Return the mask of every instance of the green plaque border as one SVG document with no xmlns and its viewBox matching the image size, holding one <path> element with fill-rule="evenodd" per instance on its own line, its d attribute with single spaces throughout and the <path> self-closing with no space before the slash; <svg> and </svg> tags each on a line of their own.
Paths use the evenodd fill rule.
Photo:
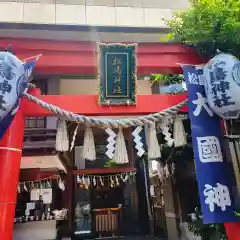
<svg viewBox="0 0 240 240">
<path fill-rule="evenodd" d="M 97 50 L 98 72 L 97 74 L 99 82 L 99 96 L 98 101 L 100 105 L 109 106 L 119 106 L 123 105 L 128 106 L 133 106 L 137 104 L 136 86 L 137 78 L 137 70 L 136 61 L 137 63 L 136 54 L 138 44 L 132 44 L 110 43 L 111 44 L 103 43 L 97 43 Z M 103 48 L 105 52 L 109 49 L 109 53 L 110 55 L 112 51 L 113 53 L 114 48 L 123 49 L 132 49 L 132 53 L 131 57 L 132 61 L 131 70 L 131 74 L 130 78 L 132 90 L 129 94 L 129 96 L 123 97 L 106 97 L 107 93 L 106 95 L 107 90 L 105 89 L 104 88 L 103 84 L 105 80 L 105 77 L 106 73 L 101 71 L 105 71 L 105 62 L 101 61 L 101 56 Z M 124 54 L 124 52 L 121 53 Z"/>
</svg>

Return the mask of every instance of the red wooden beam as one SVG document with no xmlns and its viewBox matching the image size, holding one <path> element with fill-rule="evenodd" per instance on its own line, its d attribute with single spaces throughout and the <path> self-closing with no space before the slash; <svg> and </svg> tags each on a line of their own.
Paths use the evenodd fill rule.
<svg viewBox="0 0 240 240">
<path fill-rule="evenodd" d="M 97 56 L 96 43 L 88 42 L 60 41 L 46 40 L 28 39 L 6 38 L 0 38 L 0 49 L 5 48 L 8 44 L 12 44 L 13 50 L 20 59 L 24 59 L 39 54 L 43 54 L 36 66 L 35 71 L 44 74 L 52 74 L 67 75 L 71 74 L 80 75 L 97 75 Z M 181 73 L 181 68 L 177 63 L 202 64 L 204 59 L 201 59 L 195 50 L 184 45 L 180 44 L 152 43 L 141 43 L 138 45 L 137 56 L 137 70 L 139 75 L 158 73 Z"/>
<path fill-rule="evenodd" d="M 136 170 L 137 169 L 130 166 L 124 166 L 122 167 L 106 168 L 99 168 L 89 169 L 77 170 L 73 170 L 72 173 L 75 174 L 105 174 L 122 173 L 135 172 Z"/>
<path fill-rule="evenodd" d="M 69 111 L 75 113 L 83 115 L 92 116 L 109 116 L 144 115 L 153 113 L 161 111 L 171 107 L 181 102 L 186 99 L 186 95 L 164 95 L 141 95 L 137 96 L 137 106 L 109 106 L 109 107 L 98 105 L 98 96 L 94 95 L 69 96 L 67 95 L 41 95 L 37 97 L 50 104 L 52 104 Z M 26 99 L 23 99 L 22 104 L 22 110 L 25 116 L 52 116 L 53 114 L 47 110 L 32 102 Z M 187 111 L 187 109 L 183 107 L 182 111 Z"/>
<path fill-rule="evenodd" d="M 39 169 L 21 169 L 20 174 L 20 181 L 31 181 L 40 180 L 48 178 L 55 179 L 57 178 L 57 171 L 42 171 Z"/>
</svg>

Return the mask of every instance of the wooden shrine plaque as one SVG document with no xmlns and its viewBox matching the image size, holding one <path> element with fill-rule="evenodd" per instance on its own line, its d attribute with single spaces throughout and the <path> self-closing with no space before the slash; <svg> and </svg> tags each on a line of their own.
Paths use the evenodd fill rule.
<svg viewBox="0 0 240 240">
<path fill-rule="evenodd" d="M 99 104 L 104 105 L 136 105 L 136 52 L 137 44 L 106 44 L 98 43 L 98 59 L 100 87 L 99 88 Z"/>
</svg>

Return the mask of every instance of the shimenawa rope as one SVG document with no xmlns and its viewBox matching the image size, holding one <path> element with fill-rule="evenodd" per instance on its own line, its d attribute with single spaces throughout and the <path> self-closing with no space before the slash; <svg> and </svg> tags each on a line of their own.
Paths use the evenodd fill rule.
<svg viewBox="0 0 240 240">
<path fill-rule="evenodd" d="M 180 109 L 181 108 L 187 103 L 187 100 L 185 100 L 176 105 L 164 110 L 160 112 L 134 118 L 128 118 L 116 120 L 117 119 L 103 119 L 92 117 L 88 117 L 86 116 L 73 113 L 74 112 L 67 111 L 56 106 L 45 102 L 30 94 L 26 92 L 22 94 L 31 101 L 32 101 L 63 119 L 80 123 L 88 127 L 95 127 L 95 126 L 107 128 L 109 127 L 112 128 L 126 128 L 136 126 L 142 126 L 146 124 L 150 124 L 154 122 L 157 122 L 170 115 L 176 115 Z"/>
</svg>

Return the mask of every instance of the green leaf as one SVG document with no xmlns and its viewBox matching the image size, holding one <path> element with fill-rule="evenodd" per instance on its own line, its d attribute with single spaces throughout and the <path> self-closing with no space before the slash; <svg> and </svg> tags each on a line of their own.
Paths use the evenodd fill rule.
<svg viewBox="0 0 240 240">
<path fill-rule="evenodd" d="M 168 74 L 170 75 L 162 74 L 152 74 L 150 78 L 151 83 L 158 83 L 164 85 L 174 84 L 181 83 L 185 80 L 184 79 L 183 75 L 179 74 Z"/>
<path fill-rule="evenodd" d="M 240 0 L 191 0 L 190 3 L 190 8 L 182 12 L 176 13 L 171 20 L 167 21 L 167 25 L 172 29 L 172 33 L 168 34 L 165 38 L 169 41 L 176 41 L 193 45 L 203 54 L 210 56 L 215 55 L 217 50 L 218 49 L 224 52 L 231 53 L 239 58 L 240 54 Z"/>
<path fill-rule="evenodd" d="M 234 212 L 235 216 L 240 217 L 240 213 L 236 212 Z"/>
<path fill-rule="evenodd" d="M 106 168 L 111 168 L 119 166 L 119 164 L 118 164 L 113 160 L 108 160 L 106 164 L 103 166 Z"/>
</svg>

